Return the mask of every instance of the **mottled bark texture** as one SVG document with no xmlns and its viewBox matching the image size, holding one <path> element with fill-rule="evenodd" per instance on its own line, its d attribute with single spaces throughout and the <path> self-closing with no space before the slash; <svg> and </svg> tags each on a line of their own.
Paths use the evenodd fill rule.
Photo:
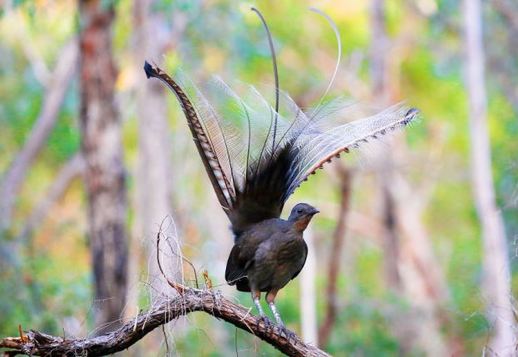
<svg viewBox="0 0 518 357">
<path fill-rule="evenodd" d="M 125 304 L 127 283 L 127 261 L 128 251 L 125 225 L 126 209 L 125 175 L 121 139 L 121 124 L 115 101 L 114 88 L 117 73 L 112 55 L 112 24 L 114 17 L 114 10 L 112 1 L 82 0 L 80 4 L 80 51 L 81 55 L 80 72 L 81 107 L 80 112 L 81 147 L 85 163 L 84 177 L 88 201 L 88 233 L 91 252 L 96 303 L 95 322 L 100 332 L 118 326 L 117 321 Z"/>
<path fill-rule="evenodd" d="M 36 331 L 30 330 L 27 334 L 21 333 L 21 337 L 11 337 L 0 339 L 0 348 L 8 348 L 6 355 L 24 354 L 34 356 L 100 356 L 109 355 L 129 348 L 152 330 L 172 320 L 195 311 L 202 311 L 252 334 L 289 356 L 316 356 L 325 357 L 330 355 L 311 345 L 303 343 L 296 335 L 287 336 L 279 327 L 264 322 L 261 318 L 251 315 L 249 309 L 235 304 L 221 296 L 218 291 L 193 289 L 177 284 L 173 284 L 181 294 L 156 304 L 153 308 L 140 314 L 115 331 L 95 337 L 83 339 L 72 339 L 49 335 Z"/>
</svg>

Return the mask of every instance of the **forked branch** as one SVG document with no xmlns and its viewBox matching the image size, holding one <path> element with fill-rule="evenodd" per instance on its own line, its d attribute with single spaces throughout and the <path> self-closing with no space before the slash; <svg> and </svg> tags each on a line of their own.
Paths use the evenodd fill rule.
<svg viewBox="0 0 518 357">
<path fill-rule="evenodd" d="M 253 316 L 247 308 L 236 304 L 221 296 L 219 291 L 212 290 L 210 280 L 206 277 L 208 289 L 197 289 L 189 287 L 168 278 L 163 269 L 160 260 L 160 244 L 162 233 L 162 224 L 156 238 L 157 255 L 157 261 L 161 274 L 171 287 L 175 295 L 167 296 L 163 298 L 147 311 L 141 313 L 117 330 L 94 337 L 82 339 L 74 339 L 50 335 L 37 331 L 31 330 L 25 333 L 19 328 L 19 337 L 9 337 L 0 339 L 0 348 L 10 349 L 4 352 L 4 356 L 13 356 L 19 354 L 34 356 L 104 356 L 127 349 L 153 330 L 169 322 L 192 312 L 201 311 L 227 322 L 258 337 L 289 356 L 330 356 L 313 345 L 304 343 L 299 337 L 271 324 L 266 324 L 263 319 Z M 182 256 L 188 263 L 193 265 Z"/>
<path fill-rule="evenodd" d="M 165 300 L 149 310 L 140 314 L 117 330 L 100 336 L 82 339 L 70 339 L 46 334 L 32 330 L 18 337 L 11 337 L 0 339 L 0 348 L 7 348 L 5 355 L 23 354 L 37 356 L 102 356 L 111 354 L 128 348 L 156 328 L 182 316 L 197 311 L 201 311 L 230 323 L 237 327 L 258 337 L 289 356 L 329 356 L 326 353 L 313 346 L 306 344 L 297 337 L 288 337 L 277 327 L 267 326 L 264 321 L 250 314 L 250 310 L 234 303 L 223 297 L 217 291 L 206 289 L 201 290 L 183 286 L 183 293 L 168 300 Z"/>
</svg>

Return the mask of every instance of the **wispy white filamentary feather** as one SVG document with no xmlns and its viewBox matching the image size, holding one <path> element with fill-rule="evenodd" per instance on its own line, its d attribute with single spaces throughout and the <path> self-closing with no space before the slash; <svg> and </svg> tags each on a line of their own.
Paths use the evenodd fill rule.
<svg viewBox="0 0 518 357">
<path fill-rule="evenodd" d="M 369 112 L 362 105 L 343 98 L 334 99 L 307 110 L 301 109 L 287 93 L 280 91 L 279 109 L 277 113 L 276 141 L 274 143 L 272 121 L 276 111 L 253 85 L 237 84 L 233 86 L 234 90 L 219 77 L 212 78 L 202 90 L 184 77 L 180 76 L 179 82 L 189 96 L 195 107 L 211 141 L 214 150 L 220 160 L 224 174 L 238 191 L 244 189 L 247 176 L 253 175 L 256 170 L 289 146 L 296 152 L 290 172 L 290 184 L 286 194 L 286 200 L 307 177 L 339 154 L 358 147 L 363 143 L 377 138 L 406 125 L 416 116 L 418 110 L 409 108 L 402 104 L 396 104 L 380 112 L 363 118 L 358 117 Z"/>
<path fill-rule="evenodd" d="M 219 201 L 230 219 L 236 238 L 249 226 L 266 219 L 279 217 L 285 202 L 298 186 L 323 165 L 341 154 L 408 124 L 416 117 L 418 110 L 399 103 L 375 114 L 365 112 L 361 106 L 340 98 L 325 102 L 321 100 L 315 107 L 306 111 L 299 107 L 288 94 L 279 90 L 277 69 L 272 39 L 264 19 L 260 16 L 267 32 L 272 56 L 275 80 L 275 101 L 272 106 L 254 86 L 243 84 L 229 85 L 217 76 L 200 88 L 183 75 L 174 80 L 159 68 L 146 63 L 144 68 L 148 77 L 156 77 L 166 84 L 174 93 L 180 102 L 196 145 Z M 329 21 L 337 38 L 339 53 L 341 48 L 337 27 L 328 16 L 314 9 Z M 337 73 L 340 55 L 337 65 L 324 95 L 328 92 Z"/>
</svg>

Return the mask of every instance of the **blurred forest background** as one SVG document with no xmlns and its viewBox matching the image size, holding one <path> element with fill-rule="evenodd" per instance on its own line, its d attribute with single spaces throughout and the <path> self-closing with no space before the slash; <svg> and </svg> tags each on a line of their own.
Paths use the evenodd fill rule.
<svg viewBox="0 0 518 357">
<path fill-rule="evenodd" d="M 197 81 L 214 74 L 255 84 L 273 83 L 270 54 L 262 24 L 249 9 L 252 4 L 261 10 L 270 25 L 278 55 L 281 86 L 304 108 L 317 103 L 325 89 L 336 62 L 336 40 L 328 23 L 307 8 L 314 5 L 328 14 L 339 27 L 343 46 L 341 67 L 329 97 L 345 95 L 360 101 L 385 105 L 403 100 L 421 110 L 421 119 L 407 130 L 360 153 L 346 156 L 322 170 L 296 191 L 284 210 L 303 200 L 321 209 L 306 237 L 311 253 L 302 275 L 282 291 L 276 301 L 288 327 L 332 354 L 362 356 L 387 355 L 478 355 L 488 351 L 510 356 L 516 350 L 513 294 L 518 294 L 518 3 L 511 0 L 480 0 L 259 1 L 253 3 L 219 0 L 129 0 L 37 1 L 3 0 L 0 10 L 0 336 L 17 335 L 18 325 L 58 335 L 83 336 L 110 329 L 148 307 L 160 291 L 169 292 L 158 279 L 153 249 L 159 226 L 167 216 L 166 233 L 177 240 L 200 274 L 206 268 L 214 285 L 243 305 L 252 306 L 249 295 L 224 286 L 223 272 L 232 239 L 228 224 L 208 181 L 176 99 L 156 81 L 147 81 L 142 66 L 146 58 L 173 74 L 179 68 Z M 144 339 L 124 354 L 162 356 L 168 348 L 172 354 L 210 356 L 276 354 L 272 348 L 253 337 L 207 315 L 193 314 Z M 182 271 L 175 255 L 167 253 L 171 276 Z M 192 270 L 185 264 L 183 271 L 187 284 L 194 285 Z"/>
</svg>

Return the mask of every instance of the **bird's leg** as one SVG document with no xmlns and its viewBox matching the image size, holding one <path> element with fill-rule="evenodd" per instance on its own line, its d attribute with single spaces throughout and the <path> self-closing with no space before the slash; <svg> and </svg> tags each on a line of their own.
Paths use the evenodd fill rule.
<svg viewBox="0 0 518 357">
<path fill-rule="evenodd" d="M 295 333 L 291 331 L 286 328 L 275 305 L 274 301 L 278 290 L 272 290 L 266 295 L 266 299 L 271 310 L 282 333 L 284 333 L 286 337 L 288 340 L 296 337 Z"/>
<path fill-rule="evenodd" d="M 266 296 L 266 299 L 271 310 L 274 316 L 277 323 L 280 327 L 284 327 L 284 325 L 280 316 L 279 312 L 278 312 L 274 302 L 278 290 L 270 290 Z"/>
<path fill-rule="evenodd" d="M 252 291 L 252 298 L 255 305 L 258 311 L 260 316 L 265 316 L 265 315 L 260 303 L 260 298 L 261 294 L 260 291 Z"/>
<path fill-rule="evenodd" d="M 281 328 L 285 328 L 285 326 L 275 305 L 274 302 L 269 302 L 269 305 L 272 312 L 274 316 L 278 326 Z"/>
<path fill-rule="evenodd" d="M 260 320 L 258 321 L 263 321 L 263 322 L 267 328 L 270 327 L 271 323 L 269 319 L 266 316 L 261 306 L 260 302 L 260 298 L 261 294 L 260 291 L 256 291 L 252 290 L 252 298 L 260 316 Z"/>
</svg>

